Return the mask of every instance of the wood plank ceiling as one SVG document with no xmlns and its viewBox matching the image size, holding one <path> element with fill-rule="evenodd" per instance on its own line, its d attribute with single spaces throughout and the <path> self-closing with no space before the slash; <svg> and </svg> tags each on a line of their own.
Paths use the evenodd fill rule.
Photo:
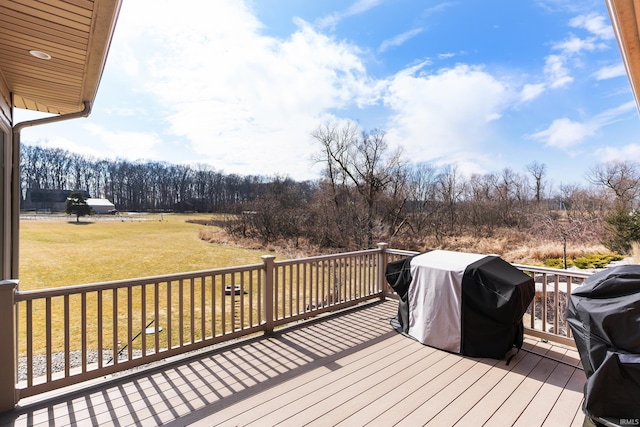
<svg viewBox="0 0 640 427">
<path fill-rule="evenodd" d="M 0 0 L 0 78 L 4 80 L 12 95 L 14 107 L 56 114 L 65 114 L 82 110 L 86 101 L 92 103 L 95 98 L 122 0 Z M 34 56 L 29 51 L 43 52 L 51 58 L 45 59 Z"/>
</svg>

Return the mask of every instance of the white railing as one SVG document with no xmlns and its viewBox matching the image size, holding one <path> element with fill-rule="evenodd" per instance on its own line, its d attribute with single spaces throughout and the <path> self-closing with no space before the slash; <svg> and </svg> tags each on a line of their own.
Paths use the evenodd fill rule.
<svg viewBox="0 0 640 427">
<path fill-rule="evenodd" d="M 379 270 L 381 249 L 276 262 L 274 256 L 264 256 L 262 264 L 118 281 L 31 291 L 15 291 L 13 298 L 17 315 L 18 397 L 22 398 L 129 369 L 226 341 L 261 332 L 270 334 L 276 326 L 346 307 L 374 298 L 382 299 L 381 276 Z"/>
<path fill-rule="evenodd" d="M 566 270 L 515 264 L 513 265 L 533 277 L 536 287 L 536 294 L 525 316 L 525 333 L 542 338 L 573 346 L 575 345 L 570 329 L 567 324 L 566 313 L 568 298 L 574 288 L 581 285 L 592 273 L 572 270 Z"/>
<path fill-rule="evenodd" d="M 292 260 L 276 261 L 274 256 L 263 256 L 260 264 L 112 282 L 19 292 L 15 280 L 0 283 L 0 314 L 7 307 L 8 319 L 14 319 L 14 334 L 6 342 L 17 342 L 14 350 L 1 352 L 16 363 L 0 368 L 0 411 L 8 409 L 10 404 L 2 401 L 11 399 L 14 406 L 19 399 L 148 364 L 241 337 L 257 333 L 272 334 L 275 327 L 351 306 L 369 300 L 395 296 L 383 277 L 387 262 L 417 253 L 388 249 L 381 243 L 377 249 Z M 589 275 L 584 273 L 517 265 L 520 269 L 535 277 L 539 290 L 525 317 L 527 333 L 562 342 L 573 343 L 565 320 L 566 295 Z M 6 380 L 10 373 L 17 381 Z"/>
</svg>

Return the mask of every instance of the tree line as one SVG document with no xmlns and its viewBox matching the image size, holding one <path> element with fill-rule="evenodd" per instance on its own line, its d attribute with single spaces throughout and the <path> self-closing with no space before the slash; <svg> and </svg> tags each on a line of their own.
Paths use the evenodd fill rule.
<svg viewBox="0 0 640 427">
<path fill-rule="evenodd" d="M 187 211 L 220 212 L 254 199 L 264 182 L 264 178 L 257 176 L 241 176 L 234 174 L 225 174 L 204 164 L 188 165 L 178 165 L 165 162 L 116 160 L 97 159 L 70 152 L 63 149 L 21 144 L 21 187 L 23 200 L 26 196 L 28 189 L 81 190 L 86 191 L 93 197 L 109 199 L 121 211 Z"/>
<path fill-rule="evenodd" d="M 114 160 L 98 160 L 60 150 L 26 145 L 22 147 L 21 169 L 23 193 L 29 188 L 42 188 L 86 190 L 94 197 L 108 198 L 121 210 L 144 211 L 192 211 L 229 213 L 225 225 L 229 232 L 245 237 L 257 238 L 266 243 L 285 240 L 298 244 L 305 243 L 325 248 L 352 249 L 371 248 L 379 241 L 401 241 L 405 248 L 418 248 L 426 236 L 436 241 L 459 235 L 491 236 L 499 228 L 507 228 L 550 239 L 601 242 L 614 251 L 629 252 L 632 242 L 640 240 L 640 215 L 638 211 L 640 195 L 640 165 L 631 161 L 603 163 L 595 166 L 586 177 L 588 185 L 561 185 L 556 188 L 547 179 L 547 165 L 534 161 L 520 172 L 507 168 L 497 172 L 465 176 L 454 166 L 438 166 L 428 163 L 415 164 L 408 161 L 401 150 L 389 150 L 383 130 L 363 131 L 353 121 L 336 121 L 320 125 L 312 134 L 319 147 L 315 160 L 324 166 L 322 176 L 318 180 L 301 182 L 280 176 L 271 177 L 227 175 L 206 165 L 177 165 L 161 162 Z"/>
</svg>

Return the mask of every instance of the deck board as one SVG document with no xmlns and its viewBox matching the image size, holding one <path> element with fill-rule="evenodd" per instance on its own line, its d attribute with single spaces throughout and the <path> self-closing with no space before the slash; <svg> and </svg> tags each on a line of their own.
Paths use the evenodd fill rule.
<svg viewBox="0 0 640 427">
<path fill-rule="evenodd" d="M 576 350 L 526 337 L 524 348 L 508 364 L 503 360 L 469 358 L 425 346 L 392 330 L 388 321 L 397 312 L 397 303 L 388 300 L 286 329 L 269 338 L 259 337 L 223 346 L 213 351 L 154 368 L 57 395 L 26 400 L 14 411 L 0 415 L 0 426 L 91 425 L 167 425 L 171 426 L 304 425 L 317 426 L 390 425 L 477 426 L 481 425 L 580 426 L 584 418 L 580 408 L 585 378 Z"/>
</svg>

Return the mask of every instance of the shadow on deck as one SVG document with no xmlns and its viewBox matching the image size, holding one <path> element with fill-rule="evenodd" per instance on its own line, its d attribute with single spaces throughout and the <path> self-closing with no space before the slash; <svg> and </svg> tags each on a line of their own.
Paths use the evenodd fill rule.
<svg viewBox="0 0 640 427">
<path fill-rule="evenodd" d="M 201 425 L 366 425 L 466 425 L 581 426 L 585 420 L 580 408 L 585 374 L 580 368 L 577 350 L 526 337 L 524 349 L 507 365 L 505 361 L 464 357 L 428 347 L 396 333 L 388 324 L 398 308 L 395 301 L 370 304 L 283 330 L 270 338 L 259 337 L 239 342 L 124 376 L 103 379 L 73 390 L 22 401 L 16 409 L 0 416 L 1 426 L 128 425 Z"/>
</svg>

